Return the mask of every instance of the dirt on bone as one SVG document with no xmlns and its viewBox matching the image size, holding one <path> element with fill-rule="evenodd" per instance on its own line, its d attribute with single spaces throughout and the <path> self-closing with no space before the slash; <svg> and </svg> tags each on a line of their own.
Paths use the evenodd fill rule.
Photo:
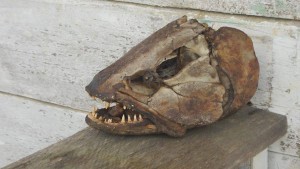
<svg viewBox="0 0 300 169">
<path fill-rule="evenodd" d="M 116 104 L 116 106 L 111 107 L 108 112 L 111 116 L 118 116 L 122 115 L 123 111 L 123 106 L 120 104 Z"/>
<path fill-rule="evenodd" d="M 172 136 L 182 136 L 188 128 L 210 124 L 227 115 L 233 113 L 252 97 L 257 86 L 259 69 L 251 40 L 247 35 L 238 30 L 230 28 L 222 28 L 216 31 L 204 24 L 199 23 L 195 20 L 188 20 L 186 16 L 170 23 L 150 36 L 132 49 L 117 61 L 105 69 L 99 72 L 88 86 L 86 90 L 91 96 L 95 96 L 106 102 L 117 102 L 121 104 L 102 111 L 105 119 L 103 123 L 90 114 L 87 118 L 88 124 L 98 129 L 117 134 L 141 134 L 158 133 L 162 132 Z M 125 123 L 121 125 L 112 122 L 117 122 L 126 115 L 128 122 L 132 113 L 141 113 L 148 119 L 141 123 Z M 125 108 L 134 107 L 135 111 L 129 110 L 122 110 L 122 105 L 126 105 Z M 113 117 L 120 118 L 114 121 Z M 148 128 L 149 124 L 155 127 Z M 173 111 L 176 106 L 178 111 Z"/>
</svg>

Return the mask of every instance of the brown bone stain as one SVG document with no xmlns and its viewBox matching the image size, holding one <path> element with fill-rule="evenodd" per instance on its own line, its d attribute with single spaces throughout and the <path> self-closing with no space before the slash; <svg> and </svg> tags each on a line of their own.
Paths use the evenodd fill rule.
<svg viewBox="0 0 300 169">
<path fill-rule="evenodd" d="M 214 41 L 214 46 L 217 51 L 217 56 L 216 56 L 220 66 L 225 72 L 229 77 L 233 86 L 235 94 L 235 97 L 230 107 L 230 111 L 236 111 L 241 105 L 245 105 L 250 99 L 254 94 L 257 88 L 258 83 L 258 79 L 259 69 L 258 62 L 255 56 L 251 39 L 245 34 L 241 31 L 234 28 L 222 27 L 215 33 L 213 43 Z M 251 75 L 251 79 L 247 78 Z"/>
<path fill-rule="evenodd" d="M 199 23 L 194 19 L 188 21 L 186 15 L 166 25 L 127 52 L 124 56 L 108 67 L 97 74 L 92 81 L 86 88 L 87 92 L 92 96 L 108 102 L 116 102 L 120 107 L 124 107 L 125 110 L 117 115 L 113 114 L 107 115 L 109 119 L 112 116 L 118 116 L 121 120 L 121 115 L 136 114 L 142 114 L 147 122 L 133 125 L 129 125 L 126 121 L 122 124 L 118 121 L 113 124 L 106 123 L 93 117 L 91 113 L 87 116 L 87 123 L 91 126 L 98 129 L 117 134 L 142 134 L 159 133 L 163 132 L 172 136 L 181 136 L 185 134 L 186 129 L 209 124 L 215 122 L 221 118 L 233 113 L 248 103 L 257 89 L 259 73 L 259 65 L 253 47 L 252 40 L 243 32 L 237 29 L 228 27 L 222 27 L 216 31 L 204 24 Z M 109 110 L 101 110 L 104 113 Z M 127 110 L 128 107 L 133 109 Z"/>
</svg>

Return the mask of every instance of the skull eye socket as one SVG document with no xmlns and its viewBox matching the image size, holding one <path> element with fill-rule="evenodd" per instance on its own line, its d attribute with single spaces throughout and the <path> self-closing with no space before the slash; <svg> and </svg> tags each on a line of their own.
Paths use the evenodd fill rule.
<svg viewBox="0 0 300 169">
<path fill-rule="evenodd" d="M 196 54 L 187 50 L 181 50 L 184 52 L 180 53 L 179 54 L 180 49 L 176 50 L 177 54 L 175 58 L 168 59 L 164 61 L 159 65 L 157 66 L 156 70 L 146 70 L 140 71 L 135 74 L 129 78 L 129 85 L 132 91 L 133 91 L 140 94 L 150 96 L 154 94 L 163 84 L 163 80 L 169 79 L 176 75 L 182 68 L 192 61 L 200 57 L 195 55 Z"/>
<path fill-rule="evenodd" d="M 150 96 L 154 94 L 159 88 L 160 84 L 161 81 L 160 81 L 159 77 L 156 72 L 149 70 L 144 70 L 146 71 L 141 71 L 132 76 L 129 81 L 129 85 L 132 91 L 140 94 Z"/>
<path fill-rule="evenodd" d="M 179 67 L 182 68 L 187 65 L 191 62 L 201 57 L 198 53 L 197 55 L 197 51 L 193 51 L 193 50 L 184 46 L 180 48 L 180 53 L 178 58 L 179 62 Z"/>
<path fill-rule="evenodd" d="M 150 96 L 154 94 L 163 84 L 163 80 L 171 78 L 177 74 L 180 70 L 179 55 L 178 50 L 175 50 L 172 54 L 176 51 L 176 57 L 171 58 L 164 61 L 159 65 L 156 68 L 156 70 L 145 70 L 137 72 L 137 73 L 130 77 L 129 85 L 132 91 L 133 91 L 140 94 Z"/>
<path fill-rule="evenodd" d="M 170 79 L 180 72 L 183 68 L 193 61 L 196 60 L 202 56 L 207 56 L 209 52 L 206 41 L 204 36 L 200 35 L 186 44 L 186 45 L 174 50 L 169 56 L 165 56 L 165 60 L 160 63 L 155 69 L 143 70 L 136 73 L 129 78 L 128 85 L 131 89 L 133 91 L 140 94 L 144 95 L 151 96 L 163 85 L 165 85 L 163 82 L 166 80 Z"/>
<path fill-rule="evenodd" d="M 164 80 L 172 77 L 178 73 L 179 71 L 180 70 L 178 61 L 179 61 L 178 57 L 174 57 L 176 58 L 169 59 L 163 62 L 157 67 L 156 71 L 160 78 Z"/>
</svg>

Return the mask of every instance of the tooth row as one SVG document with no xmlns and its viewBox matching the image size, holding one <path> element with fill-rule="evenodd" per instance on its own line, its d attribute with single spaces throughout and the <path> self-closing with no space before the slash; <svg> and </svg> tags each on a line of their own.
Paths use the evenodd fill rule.
<svg viewBox="0 0 300 169">
<path fill-rule="evenodd" d="M 135 116 L 134 114 L 134 119 L 132 120 L 128 114 L 127 116 L 127 120 L 128 118 L 127 122 L 126 122 L 124 113 L 121 120 L 121 123 L 133 123 L 139 122 L 143 121 L 143 119 L 141 115 L 138 115 L 138 119 L 136 114 Z M 96 113 L 93 111 L 92 114 L 94 117 L 102 121 L 103 119 L 105 123 L 112 123 L 112 119 L 106 119 L 101 116 L 98 117 L 100 118 L 98 118 Z"/>
<path fill-rule="evenodd" d="M 92 114 L 94 117 L 102 121 L 104 120 L 105 123 L 112 123 L 112 119 L 105 119 L 105 118 L 101 116 L 97 117 L 97 116 L 96 112 L 95 114 L 93 110 Z"/>
<path fill-rule="evenodd" d="M 97 113 L 95 111 L 95 107 L 92 111 L 92 114 L 95 118 L 101 120 L 99 121 L 103 121 L 103 119 L 105 123 L 112 123 L 112 119 L 105 119 L 105 118 L 101 116 L 97 117 Z"/>
<path fill-rule="evenodd" d="M 105 119 L 105 121 L 103 122 L 108 123 L 112 123 L 112 119 Z"/>
<path fill-rule="evenodd" d="M 127 115 L 127 123 L 135 123 L 141 121 L 143 121 L 142 115 L 140 113 L 137 117 L 136 113 L 133 117 L 133 121 L 129 115 Z M 105 118 L 101 116 L 97 117 L 97 112 L 96 114 L 97 108 L 95 105 L 92 110 L 92 115 L 96 118 L 100 120 L 104 120 L 105 123 L 112 123 L 112 119 L 105 119 Z M 124 113 L 121 120 L 121 123 L 126 123 L 125 117 Z M 106 109 L 107 108 L 111 105 L 109 105 L 111 103 L 105 102 L 109 104 L 108 105 L 106 105 Z M 126 106 L 122 107 L 125 109 L 126 109 Z"/>
<path fill-rule="evenodd" d="M 131 119 L 129 115 L 127 115 L 127 117 L 128 121 L 126 122 L 130 123 L 134 123 L 139 121 L 143 121 L 143 119 L 141 115 L 140 114 L 137 119 L 137 115 L 135 113 L 133 120 Z M 124 113 L 121 120 L 121 123 L 126 123 L 125 117 Z"/>
</svg>

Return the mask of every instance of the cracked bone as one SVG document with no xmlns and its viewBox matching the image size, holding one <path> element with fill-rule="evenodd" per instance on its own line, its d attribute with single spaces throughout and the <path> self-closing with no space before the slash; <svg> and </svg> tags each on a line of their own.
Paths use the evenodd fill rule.
<svg viewBox="0 0 300 169">
<path fill-rule="evenodd" d="M 241 31 L 235 28 L 225 27 L 215 30 L 205 24 L 199 23 L 196 19 L 187 20 L 186 15 L 166 25 L 154 33 L 135 47 L 130 50 L 122 57 L 110 66 L 98 73 L 90 84 L 86 88 L 87 92 L 92 96 L 97 96 L 104 101 L 115 102 L 119 105 L 124 105 L 119 109 L 118 115 L 124 114 L 130 106 L 127 105 L 134 105 L 133 114 L 139 114 L 137 118 L 133 117 L 133 121 L 128 115 L 127 118 L 129 123 L 136 120 L 145 122 L 132 125 L 125 124 L 111 128 L 104 127 L 93 119 L 86 118 L 87 123 L 91 126 L 98 129 L 117 134 L 136 134 L 165 133 L 171 136 L 180 136 L 184 135 L 187 129 L 210 124 L 230 114 L 234 113 L 249 101 L 254 94 L 258 85 L 259 69 L 259 65 L 254 50 L 251 38 Z M 109 113 L 109 110 L 103 110 L 103 113 Z M 138 113 L 143 113 L 144 118 Z"/>
</svg>

